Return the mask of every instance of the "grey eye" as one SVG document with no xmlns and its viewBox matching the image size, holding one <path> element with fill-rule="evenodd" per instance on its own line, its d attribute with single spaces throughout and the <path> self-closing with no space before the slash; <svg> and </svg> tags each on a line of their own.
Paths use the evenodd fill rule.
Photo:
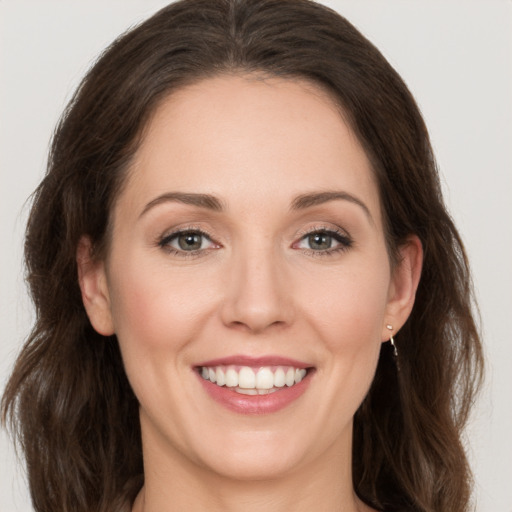
<svg viewBox="0 0 512 512">
<path fill-rule="evenodd" d="M 307 241 L 310 249 L 315 250 L 326 250 L 332 248 L 333 237 L 325 232 L 317 232 L 311 234 L 307 236 Z"/>
<path fill-rule="evenodd" d="M 200 233 L 194 232 L 185 232 L 178 235 L 176 240 L 178 245 L 181 250 L 187 251 L 191 251 L 198 250 L 202 248 L 203 241 L 203 237 Z"/>
<path fill-rule="evenodd" d="M 319 229 L 303 236 L 298 242 L 294 244 L 294 248 L 321 253 L 330 254 L 352 247 L 352 241 L 349 236 L 332 230 Z"/>
<path fill-rule="evenodd" d="M 159 243 L 162 248 L 166 247 L 175 251 L 176 252 L 192 252 L 199 251 L 211 248 L 215 246 L 214 242 L 203 232 L 195 230 L 186 230 L 182 231 L 176 232 L 164 237 Z"/>
</svg>

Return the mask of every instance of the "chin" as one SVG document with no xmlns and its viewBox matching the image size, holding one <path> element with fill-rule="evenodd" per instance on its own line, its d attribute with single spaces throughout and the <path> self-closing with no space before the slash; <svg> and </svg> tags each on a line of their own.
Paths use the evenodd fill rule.
<svg viewBox="0 0 512 512">
<path fill-rule="evenodd" d="M 209 470 L 224 478 L 237 481 L 243 481 L 247 482 L 275 480 L 284 478 L 296 471 L 299 465 L 297 462 L 304 458 L 296 455 L 298 454 L 283 454 L 277 447 L 273 448 L 258 449 L 262 446 L 255 446 L 253 450 L 244 451 L 243 453 L 229 453 L 228 456 L 221 459 L 217 459 L 214 464 L 208 466 Z"/>
<path fill-rule="evenodd" d="M 287 428 L 285 431 L 256 431 L 234 432 L 222 437 L 223 439 L 210 440 L 197 450 L 203 453 L 199 458 L 204 468 L 224 478 L 241 481 L 260 481 L 284 478 L 298 470 L 302 465 L 310 460 L 318 448 L 305 432 L 302 436 L 296 431 L 292 436 Z"/>
</svg>

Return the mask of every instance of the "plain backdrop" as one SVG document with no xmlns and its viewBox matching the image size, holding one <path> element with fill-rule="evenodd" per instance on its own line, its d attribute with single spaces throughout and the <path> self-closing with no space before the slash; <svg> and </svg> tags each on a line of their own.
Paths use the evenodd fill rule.
<svg viewBox="0 0 512 512">
<path fill-rule="evenodd" d="M 467 433 L 469 452 L 476 478 L 475 491 L 477 512 L 512 512 L 512 341 L 511 337 L 512 303 L 512 2 L 507 0 L 333 0 L 324 2 L 343 14 L 374 42 L 403 77 L 416 97 L 428 125 L 439 163 L 447 202 L 465 241 L 473 265 L 475 284 L 480 303 L 485 344 L 488 361 L 487 380 Z M 0 390 L 3 389 L 16 355 L 29 330 L 33 315 L 23 282 L 22 237 L 28 209 L 26 201 L 44 173 L 47 148 L 55 123 L 78 82 L 100 51 L 119 34 L 166 4 L 164 0 L 0 0 L 0 362 Z M 23 512 L 32 510 L 22 467 L 5 432 L 0 432 L 0 512 Z"/>
</svg>

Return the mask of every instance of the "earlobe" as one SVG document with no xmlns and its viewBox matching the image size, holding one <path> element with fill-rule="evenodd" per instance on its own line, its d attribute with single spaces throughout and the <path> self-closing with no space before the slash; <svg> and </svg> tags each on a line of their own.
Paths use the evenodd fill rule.
<svg viewBox="0 0 512 512">
<path fill-rule="evenodd" d="M 95 330 L 102 335 L 107 336 L 114 334 L 114 330 L 111 309 L 110 298 L 108 289 L 104 263 L 103 261 L 95 261 L 92 257 L 92 244 L 89 237 L 83 236 L 80 240 L 77 247 L 76 257 L 78 273 L 78 280 L 81 291 L 83 303 L 90 321 Z"/>
<path fill-rule="evenodd" d="M 416 235 L 411 235 L 407 240 L 399 249 L 399 260 L 392 272 L 391 282 L 389 290 L 388 301 L 386 311 L 385 324 L 382 331 L 382 340 L 386 342 L 389 338 L 389 328 L 386 326 L 391 324 L 394 335 L 406 321 L 410 314 L 414 304 L 416 292 L 420 281 L 423 259 L 423 251 L 421 242 Z"/>
</svg>

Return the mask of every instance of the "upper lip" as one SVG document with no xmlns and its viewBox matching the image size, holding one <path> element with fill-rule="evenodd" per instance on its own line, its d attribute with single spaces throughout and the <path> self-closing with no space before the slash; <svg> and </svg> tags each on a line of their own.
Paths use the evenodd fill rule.
<svg viewBox="0 0 512 512">
<path fill-rule="evenodd" d="M 312 368 L 311 364 L 291 358 L 275 355 L 269 355 L 256 357 L 244 355 L 233 355 L 229 356 L 205 361 L 198 364 L 195 366 L 202 367 L 227 366 L 233 365 L 253 367 L 276 366 L 289 366 L 300 369 L 305 368 Z"/>
</svg>

